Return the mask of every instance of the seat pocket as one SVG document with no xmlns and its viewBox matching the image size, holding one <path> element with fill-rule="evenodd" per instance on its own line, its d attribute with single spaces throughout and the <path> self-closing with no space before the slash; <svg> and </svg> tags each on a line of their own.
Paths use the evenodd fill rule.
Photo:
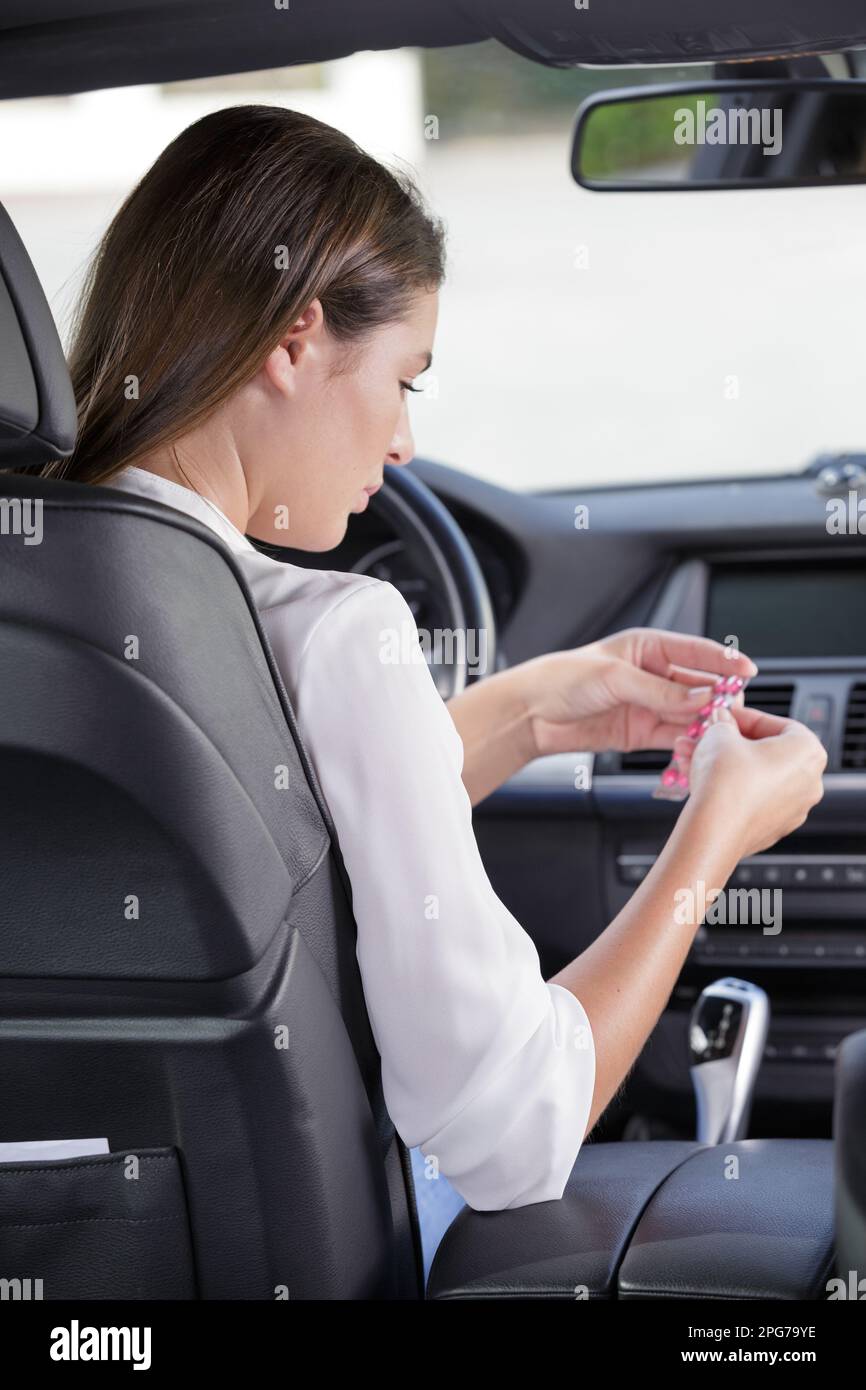
<svg viewBox="0 0 866 1390">
<path fill-rule="evenodd" d="M 183 1300 L 196 1298 L 194 1262 L 182 1173 L 177 1150 L 167 1146 L 45 1162 L 0 1164 L 0 1299 L 9 1300 Z"/>
</svg>

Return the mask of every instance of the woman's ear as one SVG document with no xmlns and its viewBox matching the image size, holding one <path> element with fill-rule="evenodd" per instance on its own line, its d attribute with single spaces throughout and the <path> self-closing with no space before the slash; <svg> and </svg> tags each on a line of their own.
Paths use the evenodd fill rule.
<svg viewBox="0 0 866 1390">
<path fill-rule="evenodd" d="M 284 334 L 265 360 L 264 369 L 270 383 L 285 394 L 291 394 L 297 387 L 297 374 L 319 357 L 324 330 L 324 315 L 320 300 L 314 299 Z"/>
<path fill-rule="evenodd" d="M 294 370 L 286 344 L 281 342 L 268 354 L 263 365 L 263 371 L 269 385 L 275 388 L 283 395 L 292 395 L 294 388 Z"/>
</svg>

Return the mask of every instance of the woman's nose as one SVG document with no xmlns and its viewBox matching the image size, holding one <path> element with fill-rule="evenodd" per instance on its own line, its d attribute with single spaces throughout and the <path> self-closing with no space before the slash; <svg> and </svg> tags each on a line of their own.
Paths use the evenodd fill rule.
<svg viewBox="0 0 866 1390">
<path fill-rule="evenodd" d="M 387 463 L 396 466 L 401 466 L 409 463 L 414 456 L 415 448 L 411 429 L 408 423 L 408 419 L 404 418 L 393 436 L 386 458 Z"/>
</svg>

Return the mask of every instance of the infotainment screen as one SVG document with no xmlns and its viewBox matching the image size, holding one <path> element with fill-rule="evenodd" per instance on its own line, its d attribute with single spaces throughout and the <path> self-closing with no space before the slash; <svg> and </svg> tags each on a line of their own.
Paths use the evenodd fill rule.
<svg viewBox="0 0 866 1390">
<path fill-rule="evenodd" d="M 740 648 L 754 658 L 768 657 L 801 658 L 840 657 L 866 658 L 866 564 L 831 562 L 774 563 L 770 562 L 712 566 L 710 570 L 705 633 L 720 642 L 734 635 Z"/>
</svg>

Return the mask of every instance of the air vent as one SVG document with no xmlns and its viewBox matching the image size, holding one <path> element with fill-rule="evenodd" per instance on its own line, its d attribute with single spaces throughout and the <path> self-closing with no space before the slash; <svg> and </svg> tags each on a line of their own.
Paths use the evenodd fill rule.
<svg viewBox="0 0 866 1390">
<path fill-rule="evenodd" d="M 641 750 L 630 753 L 623 754 L 620 760 L 620 771 L 625 772 L 646 773 L 663 771 L 670 761 L 671 755 L 669 751 L 661 750 Z"/>
<path fill-rule="evenodd" d="M 861 771 L 866 770 L 866 683 L 851 685 L 846 713 L 841 760 L 842 770 Z"/>
<path fill-rule="evenodd" d="M 758 681 L 747 686 L 745 693 L 745 703 L 748 707 L 757 708 L 768 713 L 782 717 L 789 717 L 795 688 L 792 682 L 773 683 Z"/>
</svg>

